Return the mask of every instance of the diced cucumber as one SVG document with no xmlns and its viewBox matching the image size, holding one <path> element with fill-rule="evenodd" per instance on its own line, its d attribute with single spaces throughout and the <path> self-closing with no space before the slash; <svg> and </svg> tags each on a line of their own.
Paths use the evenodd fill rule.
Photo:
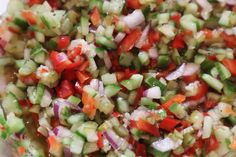
<svg viewBox="0 0 236 157">
<path fill-rule="evenodd" d="M 29 24 L 27 23 L 28 22 L 18 17 L 15 17 L 13 21 L 13 23 L 20 27 L 23 31 L 26 31 L 29 26 Z"/>
<path fill-rule="evenodd" d="M 24 92 L 20 89 L 14 84 L 13 83 L 9 83 L 7 86 L 7 89 L 6 89 L 8 93 L 11 93 L 15 95 L 18 100 L 22 100 L 26 98 L 26 96 L 25 92 Z"/>
<path fill-rule="evenodd" d="M 111 73 L 107 73 L 103 75 L 102 74 L 101 78 L 104 85 L 115 84 L 117 84 L 117 79 L 115 73 L 109 74 Z"/>
<path fill-rule="evenodd" d="M 134 90 L 135 91 L 131 91 L 129 94 L 128 99 L 129 104 L 133 104 L 136 96 L 137 94 L 138 93 Z"/>
<path fill-rule="evenodd" d="M 117 100 L 117 108 L 119 112 L 124 113 L 129 112 L 130 111 L 129 106 L 129 105 L 128 101 L 121 97 L 118 97 Z"/>
<path fill-rule="evenodd" d="M 15 60 L 11 57 L 1 56 L 0 59 L 0 66 L 3 67 L 6 65 L 13 64 L 15 63 Z"/>
<path fill-rule="evenodd" d="M 99 111 L 104 113 L 107 114 L 111 113 L 112 112 L 114 108 L 114 104 L 110 103 L 112 102 L 108 99 L 109 98 L 103 97 L 99 99 L 98 102 L 98 107 Z"/>
<path fill-rule="evenodd" d="M 139 74 L 134 74 L 134 76 L 133 74 L 129 80 L 124 80 L 121 82 L 119 83 L 122 85 L 128 89 L 128 90 L 132 90 L 136 89 L 140 87 L 143 79 L 143 76 Z"/>
<path fill-rule="evenodd" d="M 67 119 L 68 123 L 73 124 L 78 123 L 80 121 L 84 121 L 85 117 L 86 116 L 82 113 L 77 113 L 79 114 L 72 115 Z"/>
<path fill-rule="evenodd" d="M 18 68 L 19 69 L 24 66 L 24 65 L 26 62 L 27 61 L 23 59 L 21 60 L 17 60 L 15 61 L 17 69 Z"/>
<path fill-rule="evenodd" d="M 135 57 L 132 62 L 132 66 L 135 67 L 133 68 L 139 71 L 141 69 L 142 65 L 139 59 L 137 58 L 139 57 Z"/>
<path fill-rule="evenodd" d="M 88 18 L 87 18 L 83 16 L 82 16 L 80 20 L 80 23 L 82 35 L 86 36 L 89 32 L 89 22 Z"/>
<path fill-rule="evenodd" d="M 96 142 L 98 138 L 96 134 L 96 130 L 98 126 L 99 125 L 95 122 L 91 121 L 87 121 L 80 125 L 76 132 L 83 136 L 88 140 L 86 141 L 92 142 Z"/>
<path fill-rule="evenodd" d="M 75 154 L 79 154 L 77 155 L 81 154 L 83 149 L 84 145 L 85 142 L 83 138 L 75 134 L 74 133 L 71 144 L 70 145 L 70 151 Z"/>
<path fill-rule="evenodd" d="M 184 29 L 189 30 L 190 30 L 195 33 L 199 30 L 200 30 L 204 23 L 203 21 L 197 18 L 191 14 L 185 14 L 185 15 L 181 17 L 180 22 L 180 24 Z"/>
<path fill-rule="evenodd" d="M 222 64 L 218 62 L 216 63 L 215 64 L 215 65 L 219 73 L 221 80 L 225 80 L 231 77 L 231 74 L 227 68 Z"/>
<path fill-rule="evenodd" d="M 175 37 L 175 29 L 173 25 L 171 24 L 165 24 L 163 25 L 158 27 L 158 30 L 162 33 L 168 38 L 171 39 Z"/>
<path fill-rule="evenodd" d="M 213 61 L 206 59 L 200 64 L 201 69 L 205 72 L 209 72 L 215 65 Z"/>
<path fill-rule="evenodd" d="M 194 63 L 198 64 L 199 65 L 204 61 L 206 57 L 203 55 L 195 55 L 194 58 Z"/>
<path fill-rule="evenodd" d="M 158 67 L 162 69 L 166 69 L 168 67 L 169 61 L 169 57 L 166 55 L 160 55 L 158 58 L 157 64 L 158 62 Z"/>
<path fill-rule="evenodd" d="M 170 13 L 161 13 L 157 15 L 158 24 L 161 25 L 167 23 L 168 23 L 170 17 Z"/>
<path fill-rule="evenodd" d="M 27 87 L 22 81 L 18 79 L 16 83 L 16 86 L 21 89 L 26 89 Z"/>
<path fill-rule="evenodd" d="M 150 63 L 149 56 L 147 52 L 139 52 L 138 57 L 142 65 L 146 66 Z"/>
<path fill-rule="evenodd" d="M 10 113 L 9 115 L 8 113 L 7 120 L 7 125 L 12 133 L 19 133 L 23 131 L 25 127 L 23 120 L 17 117 L 16 117 L 14 113 Z"/>
<path fill-rule="evenodd" d="M 96 38 L 96 42 L 97 44 L 105 47 L 109 49 L 115 49 L 117 47 L 115 43 L 111 40 L 110 40 L 103 36 L 97 36 Z"/>
<path fill-rule="evenodd" d="M 83 153 L 84 155 L 92 153 L 98 151 L 99 149 L 96 142 L 86 142 L 83 149 Z"/>
<path fill-rule="evenodd" d="M 219 92 L 221 92 L 222 88 L 223 90 L 223 85 L 220 81 L 215 78 L 214 78 L 208 74 L 203 74 L 202 77 L 203 80 L 210 86 L 214 89 Z"/>
<path fill-rule="evenodd" d="M 105 88 L 105 95 L 110 98 L 111 97 L 117 94 L 121 89 L 118 85 L 114 84 L 109 84 L 111 85 L 107 85 Z"/>
<path fill-rule="evenodd" d="M 26 61 L 26 62 L 19 70 L 19 74 L 22 75 L 29 75 L 33 72 L 35 72 L 37 68 L 37 64 L 33 61 L 31 60 L 30 60 Z"/>
<path fill-rule="evenodd" d="M 21 115 L 22 113 L 22 111 L 19 103 L 18 102 L 18 101 L 15 95 L 11 93 L 8 93 L 6 97 L 3 99 L 2 106 L 5 112 L 8 114 L 11 112 L 16 113 L 14 114 Z"/>
<path fill-rule="evenodd" d="M 85 85 L 87 86 L 84 86 L 83 90 L 88 93 L 91 97 L 95 97 L 97 93 L 95 89 L 94 90 L 91 86 Z"/>
<path fill-rule="evenodd" d="M 162 82 L 158 80 L 153 77 L 148 77 L 145 79 L 145 83 L 146 83 L 151 87 L 157 86 L 160 87 L 162 93 L 164 93 L 166 90 L 166 86 L 162 83 L 160 83 Z"/>
<path fill-rule="evenodd" d="M 75 96 L 70 96 L 67 100 L 71 103 L 77 105 L 81 102 L 81 99 Z"/>
<path fill-rule="evenodd" d="M 133 83 L 132 82 L 134 89 L 135 89 L 140 87 L 142 83 L 143 79 L 143 75 L 139 74 L 135 74 L 131 76 L 130 79 L 131 79 Z"/>
<path fill-rule="evenodd" d="M 142 97 L 140 101 L 140 105 L 146 106 L 150 109 L 156 109 L 158 104 L 155 102 L 150 98 Z"/>
<path fill-rule="evenodd" d="M 127 67 L 129 67 L 134 59 L 134 55 L 131 53 L 121 53 L 120 58 L 119 56 L 119 61 L 120 65 Z"/>
<path fill-rule="evenodd" d="M 34 60 L 36 63 L 43 64 L 45 63 L 46 56 L 47 55 L 43 52 L 40 53 L 35 55 Z"/>
<path fill-rule="evenodd" d="M 45 87 L 43 84 L 39 83 L 37 86 L 36 93 L 36 99 L 35 97 L 36 101 L 36 104 L 40 104 L 43 96 L 44 95 Z"/>
<path fill-rule="evenodd" d="M 234 84 L 227 80 L 226 80 L 223 82 L 224 86 L 223 90 L 225 95 L 228 96 L 233 96 L 235 94 L 236 90 L 234 86 Z"/>
<path fill-rule="evenodd" d="M 221 15 L 221 16 L 219 20 L 219 24 L 223 26 L 228 27 L 230 26 L 230 17 L 232 13 L 231 11 L 225 10 Z"/>
</svg>

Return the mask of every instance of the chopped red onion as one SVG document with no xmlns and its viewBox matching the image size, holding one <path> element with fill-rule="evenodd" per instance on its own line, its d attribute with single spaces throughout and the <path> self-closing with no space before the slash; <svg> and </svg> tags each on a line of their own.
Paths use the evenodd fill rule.
<svg viewBox="0 0 236 157">
<path fill-rule="evenodd" d="M 140 48 L 141 48 L 147 39 L 148 34 L 150 27 L 148 24 L 143 31 L 141 36 L 139 40 L 136 42 L 135 47 Z"/>
<path fill-rule="evenodd" d="M 114 40 L 116 43 L 120 43 L 124 38 L 126 35 L 125 33 L 119 32 L 116 36 Z"/>
<path fill-rule="evenodd" d="M 196 0 L 196 1 L 202 8 L 204 12 L 208 12 L 208 13 L 212 11 L 213 9 L 212 5 L 206 0 Z"/>
<path fill-rule="evenodd" d="M 55 102 L 53 107 L 54 115 L 56 118 L 59 118 L 59 110 L 60 108 L 58 104 L 56 103 Z"/>
<path fill-rule="evenodd" d="M 59 126 L 55 128 L 54 127 L 53 131 L 56 136 L 65 138 L 66 137 L 72 137 L 72 135 L 71 131 L 64 127 L 60 126 Z"/>
<path fill-rule="evenodd" d="M 199 70 L 199 65 L 192 63 L 187 63 L 184 70 L 183 76 L 189 76 L 195 73 Z"/>
<path fill-rule="evenodd" d="M 144 96 L 149 98 L 156 99 L 160 99 L 161 97 L 161 91 L 159 87 L 157 86 L 155 87 L 153 87 L 148 89 L 144 91 Z"/>
<path fill-rule="evenodd" d="M 185 70 L 185 65 L 186 67 L 185 63 L 183 64 L 176 70 L 168 75 L 166 78 L 168 81 L 175 80 L 183 75 Z"/>
<path fill-rule="evenodd" d="M 112 66 L 112 64 L 107 52 L 105 52 L 104 55 L 104 61 L 105 65 L 109 70 Z"/>
<path fill-rule="evenodd" d="M 123 20 L 127 25 L 128 27 L 132 29 L 133 28 L 134 28 L 139 25 L 145 21 L 145 18 L 141 10 L 140 9 L 136 9 L 138 10 L 135 10 L 130 14 L 124 17 L 123 16 Z"/>
<path fill-rule="evenodd" d="M 206 99 L 205 95 L 204 97 L 203 97 L 200 99 L 195 101 L 191 100 L 193 101 L 188 101 L 182 104 L 185 108 L 189 108 L 194 107 L 201 103 L 203 103 Z"/>
<path fill-rule="evenodd" d="M 63 153 L 64 151 L 64 157 L 72 157 L 73 156 L 72 153 L 69 148 L 65 147 L 64 148 Z"/>
<path fill-rule="evenodd" d="M 236 5 L 236 0 L 226 0 L 226 3 L 230 5 Z"/>
<path fill-rule="evenodd" d="M 117 150 L 119 147 L 118 143 L 117 142 L 119 137 L 113 132 L 115 131 L 109 130 L 105 131 L 103 134 L 105 137 L 109 142 L 113 149 Z"/>
<path fill-rule="evenodd" d="M 58 54 L 58 58 L 60 61 L 61 62 L 68 60 L 68 58 L 66 54 L 62 52 Z"/>
</svg>

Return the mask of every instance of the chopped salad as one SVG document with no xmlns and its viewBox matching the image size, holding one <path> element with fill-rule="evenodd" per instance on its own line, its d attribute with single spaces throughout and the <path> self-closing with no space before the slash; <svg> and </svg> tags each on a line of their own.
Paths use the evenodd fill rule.
<svg viewBox="0 0 236 157">
<path fill-rule="evenodd" d="M 0 90 L 2 101 L 0 112 L 0 137 L 12 142 L 18 156 L 29 157 L 42 157 L 46 156 L 65 157 L 179 157 L 187 156 L 226 157 L 236 157 L 236 4 L 236 0 L 65 0 L 11 0 L 0 27 Z"/>
</svg>

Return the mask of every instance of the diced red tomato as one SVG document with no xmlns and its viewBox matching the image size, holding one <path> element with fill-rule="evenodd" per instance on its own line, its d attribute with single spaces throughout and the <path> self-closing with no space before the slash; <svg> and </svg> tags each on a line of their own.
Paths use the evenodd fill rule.
<svg viewBox="0 0 236 157">
<path fill-rule="evenodd" d="M 135 97 L 133 105 L 135 109 L 136 108 L 137 108 L 141 99 L 142 95 L 143 97 L 144 87 L 142 86 L 137 89 L 137 93 Z"/>
<path fill-rule="evenodd" d="M 119 53 L 126 52 L 130 51 L 134 46 L 137 40 L 139 40 L 140 37 L 142 33 L 141 29 L 137 28 L 135 29 L 123 39 L 120 43 L 118 50 Z"/>
<path fill-rule="evenodd" d="M 136 121 L 136 125 L 137 129 L 138 129 L 145 132 L 149 133 L 157 137 L 161 136 L 160 135 L 159 130 L 159 128 L 142 119 L 138 119 L 140 120 Z"/>
<path fill-rule="evenodd" d="M 162 129 L 170 132 L 174 130 L 174 129 L 180 122 L 181 121 L 168 117 L 166 117 L 159 125 L 160 128 Z"/>
<path fill-rule="evenodd" d="M 138 71 L 136 70 L 132 70 L 128 68 L 126 68 L 124 72 L 125 74 L 125 78 L 128 79 L 133 75 L 138 73 Z"/>
<path fill-rule="evenodd" d="M 204 81 L 200 80 L 200 82 L 197 93 L 196 94 L 196 95 L 188 97 L 189 99 L 194 100 L 199 100 L 200 99 L 207 94 L 208 90 L 208 86 Z"/>
<path fill-rule="evenodd" d="M 65 49 L 69 46 L 70 42 L 70 37 L 68 36 L 63 36 L 59 37 L 59 38 L 57 42 L 57 49 L 61 50 L 64 49 Z"/>
<path fill-rule="evenodd" d="M 76 93 L 81 94 L 82 94 L 83 90 L 83 85 L 78 82 L 76 82 L 75 85 L 75 89 Z"/>
<path fill-rule="evenodd" d="M 190 83 L 196 81 L 198 78 L 198 74 L 196 73 L 193 74 L 188 76 L 183 76 L 183 81 L 186 83 Z"/>
<path fill-rule="evenodd" d="M 141 4 L 140 4 L 139 0 L 126 0 L 126 4 L 128 8 L 135 9 L 137 9 L 141 8 Z"/>
<path fill-rule="evenodd" d="M 217 105 L 217 101 L 212 99 L 207 99 L 204 103 L 204 109 L 208 110 L 216 106 Z"/>
<path fill-rule="evenodd" d="M 67 98 L 75 93 L 74 92 L 73 84 L 67 80 L 63 80 L 61 83 L 60 87 L 56 87 L 58 88 L 56 89 L 58 97 L 63 98 Z"/>
<path fill-rule="evenodd" d="M 116 77 L 118 82 L 119 82 L 125 79 L 125 73 L 123 72 L 116 72 Z"/>
<path fill-rule="evenodd" d="M 80 71 L 77 71 L 76 74 L 77 79 L 78 79 L 81 84 L 84 84 L 91 79 L 91 75 L 89 73 Z"/>
<path fill-rule="evenodd" d="M 160 32 L 158 31 L 150 30 L 150 32 L 148 34 L 148 40 L 151 45 L 156 43 L 160 41 Z"/>
<path fill-rule="evenodd" d="M 135 145 L 135 153 L 137 157 L 147 157 L 147 150 L 146 152 L 147 149 L 145 144 L 143 144 L 136 142 Z"/>
<path fill-rule="evenodd" d="M 236 77 L 236 67 L 235 69 L 236 65 L 236 61 L 231 59 L 224 58 L 222 61 L 223 65 L 229 70 L 232 75 Z"/>
<path fill-rule="evenodd" d="M 100 16 L 99 9 L 96 7 L 95 6 L 91 12 L 90 17 L 90 19 L 91 21 L 94 26 L 98 26 L 101 22 L 101 17 Z"/>
<path fill-rule="evenodd" d="M 215 136 L 216 135 L 211 135 L 211 136 L 208 140 L 207 138 L 205 142 L 206 144 L 206 152 L 208 153 L 212 151 L 217 149 L 219 147 L 219 143 Z"/>
<path fill-rule="evenodd" d="M 60 0 L 47 0 L 51 7 L 56 10 L 56 9 L 60 8 L 61 4 Z"/>
<path fill-rule="evenodd" d="M 212 31 L 213 30 L 205 29 L 203 31 L 205 35 L 206 39 L 212 39 L 213 36 Z"/>
<path fill-rule="evenodd" d="M 55 128 L 60 125 L 60 121 L 59 118 L 53 117 L 52 116 L 50 123 L 53 129 L 54 128 Z"/>
<path fill-rule="evenodd" d="M 85 57 L 80 57 L 80 58 L 72 63 L 65 68 L 68 69 L 74 69 L 80 67 L 80 65 L 83 65 L 85 59 L 83 58 Z"/>
<path fill-rule="evenodd" d="M 216 55 L 209 55 L 207 58 L 212 61 L 216 61 L 217 59 Z"/>
<path fill-rule="evenodd" d="M 24 17 L 30 25 L 35 25 L 37 22 L 37 20 L 35 16 L 32 11 L 26 10 L 25 10 L 21 12 L 22 17 Z"/>
<path fill-rule="evenodd" d="M 70 60 L 74 60 L 77 56 L 81 56 L 82 50 L 82 45 L 78 45 L 77 47 L 72 50 L 68 51 L 67 52 L 68 57 Z"/>
<path fill-rule="evenodd" d="M 164 0 L 156 0 L 157 5 L 160 5 L 163 1 Z"/>
<path fill-rule="evenodd" d="M 70 65 L 73 63 L 68 59 L 67 55 L 63 53 L 59 53 L 55 51 L 52 51 L 50 54 L 50 59 L 52 63 L 55 70 L 59 73 L 60 73 L 64 70 Z"/>
<path fill-rule="evenodd" d="M 221 35 L 221 36 L 223 39 L 227 47 L 232 48 L 236 48 L 236 36 L 234 35 L 227 35 L 227 34 L 223 32 Z"/>
<path fill-rule="evenodd" d="M 85 71 L 89 66 L 89 61 L 85 61 L 84 63 L 83 61 L 83 64 L 79 66 L 78 71 Z"/>
<path fill-rule="evenodd" d="M 25 100 L 20 100 L 18 101 L 21 107 L 24 108 L 30 108 L 34 105 L 27 99 Z"/>
<path fill-rule="evenodd" d="M 76 79 L 75 71 L 72 69 L 68 69 L 64 71 L 63 74 L 63 79 L 65 80 L 72 81 Z"/>
<path fill-rule="evenodd" d="M 84 106 L 83 107 L 82 111 L 91 119 L 93 119 L 96 113 L 96 107 L 97 109 L 96 104 L 96 100 L 89 95 L 88 93 L 84 92 L 82 94 L 82 102 Z"/>
<path fill-rule="evenodd" d="M 102 132 L 97 132 L 98 139 L 97 144 L 98 148 L 101 149 L 104 147 L 103 141 Z"/>
<path fill-rule="evenodd" d="M 180 22 L 181 14 L 179 13 L 177 13 L 173 15 L 172 14 L 171 18 L 175 23 L 179 29 L 180 26 Z"/>
<path fill-rule="evenodd" d="M 185 47 L 184 36 L 184 34 L 177 34 L 174 39 L 171 43 L 171 47 L 173 48 L 180 49 Z"/>
<path fill-rule="evenodd" d="M 35 73 L 32 73 L 32 74 L 25 76 L 20 76 L 18 77 L 20 81 L 21 81 L 27 85 L 33 85 L 37 83 L 38 81 L 38 79 Z"/>
<path fill-rule="evenodd" d="M 29 6 L 32 6 L 36 4 L 41 4 L 45 1 L 43 0 L 28 0 L 27 3 Z"/>
<path fill-rule="evenodd" d="M 116 111 L 112 113 L 113 116 L 117 118 L 122 117 L 124 116 L 120 113 Z"/>
</svg>

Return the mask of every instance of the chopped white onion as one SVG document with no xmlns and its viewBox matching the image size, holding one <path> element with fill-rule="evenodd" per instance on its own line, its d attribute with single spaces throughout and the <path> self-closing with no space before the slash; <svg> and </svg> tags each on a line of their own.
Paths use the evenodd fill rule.
<svg viewBox="0 0 236 157">
<path fill-rule="evenodd" d="M 147 39 L 148 34 L 150 27 L 148 24 L 143 31 L 141 36 L 137 42 L 136 41 L 135 47 L 140 48 L 141 48 Z"/>
<path fill-rule="evenodd" d="M 152 59 L 156 59 L 158 56 L 157 48 L 155 47 L 153 47 L 149 49 L 148 53 L 150 58 Z"/>
<path fill-rule="evenodd" d="M 26 48 L 24 50 L 24 58 L 25 60 L 29 60 L 30 58 L 30 49 Z"/>
<path fill-rule="evenodd" d="M 167 137 L 165 139 L 159 140 L 153 143 L 152 142 L 152 146 L 153 148 L 158 150 L 162 152 L 166 152 L 176 148 L 176 146 L 177 146 L 182 143 L 182 141 L 178 142 L 174 142 L 171 138 Z"/>
<path fill-rule="evenodd" d="M 199 65 L 192 63 L 187 63 L 184 70 L 183 76 L 189 76 L 195 73 L 199 70 Z"/>
<path fill-rule="evenodd" d="M 185 70 L 185 65 L 186 67 L 185 63 L 181 65 L 178 69 L 171 73 L 166 77 L 166 80 L 171 81 L 171 80 L 175 80 L 183 75 Z"/>
<path fill-rule="evenodd" d="M 145 91 L 144 92 L 144 96 L 148 97 L 149 98 L 156 99 L 160 99 L 161 97 L 161 91 L 159 87 L 158 86 L 150 88 Z"/>
<path fill-rule="evenodd" d="M 43 94 L 42 100 L 40 104 L 41 107 L 47 107 L 51 104 L 52 100 L 52 97 L 50 92 L 46 89 L 44 91 L 44 96 Z"/>
<path fill-rule="evenodd" d="M 120 43 L 124 38 L 126 35 L 125 33 L 119 32 L 116 36 L 114 40 L 116 43 Z"/>
<path fill-rule="evenodd" d="M 64 138 L 68 137 L 72 137 L 72 134 L 70 130 L 66 128 L 61 126 L 57 126 L 57 127 L 53 129 L 53 131 L 56 136 Z"/>
<path fill-rule="evenodd" d="M 104 61 L 105 65 L 109 70 L 112 66 L 112 64 L 107 52 L 105 52 L 104 55 Z"/>
<path fill-rule="evenodd" d="M 213 9 L 212 5 L 206 0 L 196 0 L 198 4 L 202 7 L 202 12 L 201 13 L 203 18 L 206 19 L 208 19 L 206 18 L 210 15 L 209 14 Z"/>
<path fill-rule="evenodd" d="M 141 10 L 139 9 L 136 10 L 135 9 L 132 13 L 128 15 L 123 17 L 123 21 L 127 24 L 128 27 L 132 29 L 133 28 L 134 28 L 139 25 L 145 21 L 145 18 Z"/>
</svg>

